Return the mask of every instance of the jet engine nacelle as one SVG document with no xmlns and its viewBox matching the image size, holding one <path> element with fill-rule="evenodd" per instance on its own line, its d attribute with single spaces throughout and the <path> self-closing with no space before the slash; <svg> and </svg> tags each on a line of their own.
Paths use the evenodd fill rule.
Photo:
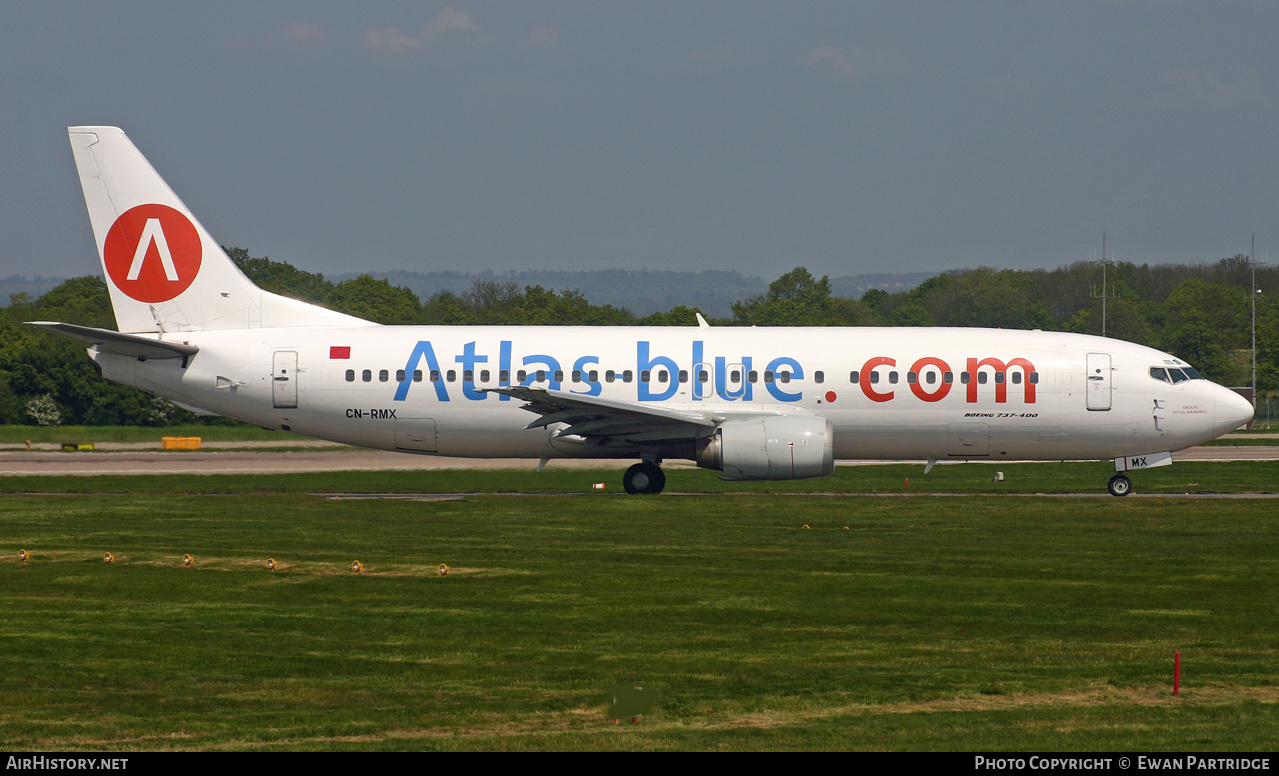
<svg viewBox="0 0 1279 776">
<path fill-rule="evenodd" d="M 714 434 L 697 442 L 696 459 L 698 467 L 720 470 L 725 480 L 785 480 L 824 477 L 834 471 L 833 440 L 833 425 L 824 418 L 808 416 L 776 416 L 725 422 L 715 429 Z"/>
</svg>

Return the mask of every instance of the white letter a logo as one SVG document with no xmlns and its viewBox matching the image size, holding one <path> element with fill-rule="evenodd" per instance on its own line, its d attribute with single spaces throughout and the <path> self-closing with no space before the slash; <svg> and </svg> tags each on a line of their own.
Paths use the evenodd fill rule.
<svg viewBox="0 0 1279 776">
<path fill-rule="evenodd" d="M 170 249 L 160 222 L 159 218 L 147 218 L 140 238 L 126 280 L 137 280 L 141 271 L 149 247 L 154 242 L 157 248 L 166 278 L 170 281 L 175 281 L 179 280 Z"/>
</svg>

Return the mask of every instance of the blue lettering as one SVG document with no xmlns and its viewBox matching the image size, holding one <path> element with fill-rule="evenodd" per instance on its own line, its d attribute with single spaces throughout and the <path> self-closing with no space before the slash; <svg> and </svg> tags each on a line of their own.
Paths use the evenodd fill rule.
<svg viewBox="0 0 1279 776">
<path fill-rule="evenodd" d="M 474 379 L 475 363 L 487 363 L 489 357 L 475 354 L 476 345 L 474 341 L 465 344 L 463 354 L 455 359 L 463 368 L 463 378 L 462 389 L 464 397 L 470 400 L 483 400 L 488 396 L 485 392 L 475 390 Z M 468 369 L 471 374 L 471 379 L 464 378 Z"/>
<path fill-rule="evenodd" d="M 647 371 L 650 375 L 650 381 L 640 379 L 638 383 L 638 400 L 643 401 L 663 401 L 672 397 L 678 389 L 678 368 L 672 358 L 661 356 L 649 357 L 650 342 L 646 341 L 637 341 L 637 370 L 641 376 Z M 650 385 L 657 382 L 656 375 L 651 373 L 655 366 L 665 366 L 669 375 L 669 382 L 665 390 L 657 393 L 650 392 Z"/>
<path fill-rule="evenodd" d="M 421 360 L 425 358 L 429 370 L 439 371 L 439 365 L 432 347 L 429 341 L 419 341 L 409 357 L 404 369 L 405 379 L 399 384 L 393 401 L 404 401 L 412 384 L 412 376 L 413 372 Z M 443 381 L 433 383 L 439 401 L 443 402 L 450 401 Z"/>
<path fill-rule="evenodd" d="M 802 379 L 804 375 L 803 369 L 795 359 L 788 357 L 779 357 L 770 362 L 766 368 L 776 376 L 779 366 L 792 366 L 791 376 L 794 379 Z M 779 383 L 776 379 L 772 382 L 766 382 L 766 389 L 775 399 L 785 402 L 791 402 L 800 401 L 803 392 L 790 393 L 782 390 Z"/>
<path fill-rule="evenodd" d="M 695 339 L 692 343 L 692 368 L 690 378 L 692 387 L 691 396 L 694 401 L 702 401 L 705 397 L 708 386 L 700 381 L 700 372 L 709 371 L 709 365 L 704 363 L 704 342 Z"/>
<path fill-rule="evenodd" d="M 561 369 L 559 361 L 548 355 L 531 355 L 523 358 L 522 364 L 526 366 L 539 365 L 546 367 L 549 388 L 556 390 L 561 390 L 561 382 L 555 379 L 555 373 Z M 536 380 L 536 371 L 530 371 L 526 378 L 521 384 L 527 386 Z"/>
<path fill-rule="evenodd" d="M 593 364 L 598 365 L 598 358 L 594 356 L 584 356 L 576 360 L 573 369 L 582 373 L 583 380 L 590 388 L 585 391 L 581 391 L 573 390 L 572 393 L 593 396 L 601 395 L 602 387 L 598 381 L 591 381 L 589 378 L 589 370 L 585 369 L 587 364 Z"/>
<path fill-rule="evenodd" d="M 753 357 L 745 356 L 735 363 L 723 356 L 707 357 L 703 340 L 692 340 L 691 345 L 692 368 L 689 377 L 693 387 L 689 394 L 693 402 L 713 398 L 712 389 L 722 401 L 752 401 L 754 384 L 748 379 L 753 365 Z M 637 340 L 636 345 L 636 376 L 647 374 L 649 379 L 637 381 L 637 399 L 642 402 L 667 401 L 680 391 L 679 366 L 673 358 L 652 353 L 651 341 Z M 775 401 L 799 402 L 803 395 L 802 389 L 792 392 L 785 390 L 790 380 L 803 380 L 806 371 L 794 357 L 781 356 L 769 362 L 766 370 L 774 375 L 773 381 L 764 380 L 764 387 Z M 440 364 L 431 342 L 426 340 L 417 342 L 404 367 L 405 380 L 399 381 L 393 401 L 405 402 L 413 382 L 412 375 L 421 365 L 426 372 L 441 373 Z M 478 401 L 488 398 L 487 392 L 476 388 L 477 367 L 489 363 L 490 356 L 477 353 L 477 343 L 473 341 L 463 345 L 461 354 L 453 358 L 463 371 L 462 394 L 467 400 Z M 529 386 L 537 382 L 538 371 L 543 372 L 544 381 L 551 390 L 563 390 L 564 375 L 560 360 L 546 353 L 523 356 L 521 363 L 529 372 L 519 384 Z M 573 370 L 579 374 L 584 387 L 570 386 L 571 393 L 587 396 L 600 396 L 604 389 L 599 381 L 590 379 L 591 367 L 599 367 L 598 355 L 584 355 L 573 360 Z M 512 365 L 514 361 L 512 340 L 500 340 L 498 362 L 499 370 L 498 385 L 508 387 L 515 383 Z M 438 402 L 450 401 L 445 380 L 432 381 Z M 714 389 L 699 378 L 707 371 Z M 785 384 L 780 379 L 782 369 L 791 376 Z M 664 372 L 668 380 L 662 382 L 658 376 Z M 499 396 L 500 401 L 510 401 L 510 396 Z"/>
<path fill-rule="evenodd" d="M 748 402 L 753 400 L 753 386 L 746 378 L 752 366 L 752 357 L 742 357 L 741 363 L 729 365 L 725 357 L 719 356 L 715 358 L 715 373 L 716 389 L 720 397 L 726 401 L 743 400 Z M 729 381 L 730 371 L 738 372 L 737 388 L 732 388 Z M 731 371 L 729 366 L 736 367 Z"/>
<path fill-rule="evenodd" d="M 499 383 L 500 387 L 510 387 L 511 362 L 511 342 L 506 340 L 500 341 L 499 362 Z M 498 401 L 510 401 L 511 397 L 504 394 L 499 394 Z"/>
</svg>

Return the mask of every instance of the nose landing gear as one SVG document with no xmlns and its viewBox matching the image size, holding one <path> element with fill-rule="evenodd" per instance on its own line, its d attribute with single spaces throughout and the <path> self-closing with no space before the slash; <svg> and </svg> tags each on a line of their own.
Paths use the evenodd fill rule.
<svg viewBox="0 0 1279 776">
<path fill-rule="evenodd" d="M 1112 496 L 1120 497 L 1128 495 L 1132 489 L 1132 484 L 1130 479 L 1124 474 L 1115 474 L 1110 479 L 1108 483 L 1108 490 Z"/>
</svg>

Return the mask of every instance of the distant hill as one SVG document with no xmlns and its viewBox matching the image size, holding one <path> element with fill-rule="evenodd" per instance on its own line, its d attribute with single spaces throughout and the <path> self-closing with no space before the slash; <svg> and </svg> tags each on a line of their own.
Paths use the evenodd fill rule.
<svg viewBox="0 0 1279 776">
<path fill-rule="evenodd" d="M 832 292 L 834 296 L 859 298 L 872 288 L 883 290 L 891 294 L 911 290 L 926 280 L 940 274 L 936 272 L 897 273 L 878 273 L 836 277 L 831 278 Z"/>
<path fill-rule="evenodd" d="M 616 269 L 589 271 L 511 271 L 499 273 L 488 271 L 473 273 L 453 271 L 415 272 L 407 271 L 371 272 L 366 274 L 410 289 L 424 301 L 440 291 L 464 292 L 478 280 L 516 283 L 520 288 L 535 285 L 558 292 L 576 288 L 593 304 L 618 306 L 641 316 L 682 305 L 699 308 L 709 316 L 724 317 L 731 315 L 730 304 L 768 291 L 768 281 L 756 276 L 744 276 L 735 271 L 678 272 L 645 270 L 633 271 Z M 832 290 L 836 296 L 861 297 L 869 288 L 880 288 L 891 293 L 908 290 L 938 273 L 922 272 L 903 274 L 880 273 L 831 278 Z M 362 272 L 327 277 L 334 282 L 352 279 Z"/>
<path fill-rule="evenodd" d="M 477 280 L 516 283 L 521 289 L 532 284 L 559 291 L 577 289 L 593 304 L 607 304 L 626 309 L 640 316 L 669 310 L 680 305 L 699 308 L 711 317 L 729 317 L 731 304 L 767 292 L 768 282 L 757 276 L 744 276 L 735 271 L 676 272 L 672 271 L 630 271 L 617 269 L 589 271 L 541 271 L 475 272 L 440 271 L 423 273 L 399 270 L 366 273 L 410 289 L 424 301 L 436 293 L 446 290 L 458 293 L 468 290 Z M 869 288 L 880 288 L 890 293 L 896 293 L 913 288 L 938 273 L 920 272 L 903 274 L 877 273 L 831 278 L 832 290 L 835 296 L 860 298 Z M 8 306 L 11 294 L 28 293 L 34 300 L 66 280 L 36 276 L 15 275 L 0 279 L 0 307 Z M 334 282 L 352 279 L 362 273 L 325 276 Z"/>
<path fill-rule="evenodd" d="M 34 300 L 63 282 L 64 278 L 46 278 L 39 276 L 28 277 L 24 275 L 16 275 L 0 279 L 0 307 L 7 306 L 10 302 L 10 297 L 15 294 L 26 293 Z"/>
</svg>

